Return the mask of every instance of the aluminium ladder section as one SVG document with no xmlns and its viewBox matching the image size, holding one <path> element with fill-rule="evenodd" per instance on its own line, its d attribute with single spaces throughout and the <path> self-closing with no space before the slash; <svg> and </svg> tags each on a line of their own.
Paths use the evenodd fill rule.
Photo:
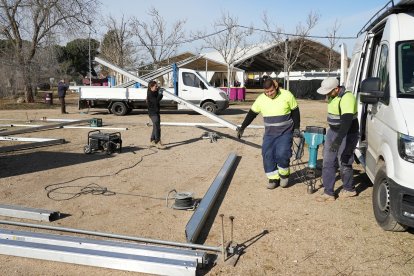
<svg viewBox="0 0 414 276">
<path fill-rule="evenodd" d="M 149 81 L 172 71 L 172 65 L 168 65 L 168 66 L 160 68 L 156 70 L 140 76 L 140 78 L 145 79 L 143 80 Z M 179 66 L 183 66 L 201 57 L 199 56 L 194 56 L 183 60 L 176 63 L 178 67 Z M 114 86 L 114 88 L 126 88 L 137 83 L 137 82 L 133 80 L 125 83 L 124 83 Z"/>
<path fill-rule="evenodd" d="M 184 104 L 188 107 L 196 112 L 205 116 L 216 122 L 221 124 L 233 130 L 237 130 L 238 126 L 226 120 L 193 104 L 175 95 L 168 90 L 164 90 L 167 97 L 175 101 L 179 104 Z M 148 86 L 148 82 L 122 69 L 117 66 L 110 63 L 100 58 L 95 57 L 95 61 L 117 72 L 146 86 Z"/>
</svg>

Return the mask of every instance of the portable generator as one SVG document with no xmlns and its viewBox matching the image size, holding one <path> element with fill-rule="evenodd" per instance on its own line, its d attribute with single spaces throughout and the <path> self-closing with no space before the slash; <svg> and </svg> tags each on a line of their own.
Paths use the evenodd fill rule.
<svg viewBox="0 0 414 276">
<path fill-rule="evenodd" d="M 84 153 L 89 154 L 98 151 L 105 151 L 109 155 L 115 152 L 120 153 L 122 148 L 122 141 L 120 132 L 110 133 L 103 133 L 99 130 L 93 130 L 88 133 L 88 140 L 87 145 L 84 146 Z"/>
</svg>

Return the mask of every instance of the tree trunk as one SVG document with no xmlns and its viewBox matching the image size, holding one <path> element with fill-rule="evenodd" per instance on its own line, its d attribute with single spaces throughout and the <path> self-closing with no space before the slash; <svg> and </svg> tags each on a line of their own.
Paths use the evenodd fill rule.
<svg viewBox="0 0 414 276">
<path fill-rule="evenodd" d="M 30 71 L 29 73 L 27 69 L 25 69 L 29 66 L 24 66 L 23 73 L 23 78 L 25 91 L 25 101 L 28 103 L 32 103 L 34 102 L 33 91 L 32 83 L 30 75 Z"/>
</svg>

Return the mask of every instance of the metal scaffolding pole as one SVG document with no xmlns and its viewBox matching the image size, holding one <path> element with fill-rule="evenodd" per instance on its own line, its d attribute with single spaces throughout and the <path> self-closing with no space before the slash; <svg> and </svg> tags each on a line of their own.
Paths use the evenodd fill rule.
<svg viewBox="0 0 414 276">
<path fill-rule="evenodd" d="M 173 100 L 179 104 L 184 104 L 188 107 L 197 112 L 233 130 L 237 130 L 237 125 L 227 121 L 218 116 L 199 107 L 177 96 L 172 92 L 168 90 L 165 90 L 165 96 Z M 149 85 L 147 81 L 112 64 L 100 58 L 95 57 L 95 61 L 117 72 L 146 86 Z"/>
<path fill-rule="evenodd" d="M 52 211 L 43 209 L 31 208 L 21 206 L 5 205 L 0 205 L 0 214 L 1 216 L 5 216 L 17 218 L 29 219 L 43 221 L 51 221 L 60 218 L 60 212 L 56 211 Z"/>
<path fill-rule="evenodd" d="M 197 249 L 216 252 L 221 252 L 221 248 L 217 247 L 202 245 L 175 242 L 143 238 L 123 235 L 107 233 L 85 230 L 70 228 L 53 226 L 36 224 L 27 223 L 11 221 L 0 220 L 0 224 L 10 225 L 43 229 L 74 233 L 105 237 L 118 239 L 136 241 L 138 242 L 149 243 L 167 245 L 172 246 L 188 248 Z"/>
<path fill-rule="evenodd" d="M 197 239 L 200 232 L 203 227 L 206 220 L 211 210 L 214 205 L 216 200 L 227 177 L 232 167 L 236 160 L 237 156 L 235 153 L 230 153 L 226 161 L 213 182 L 204 196 L 196 210 L 193 214 L 186 226 L 185 231 L 187 242 L 195 243 Z"/>
</svg>

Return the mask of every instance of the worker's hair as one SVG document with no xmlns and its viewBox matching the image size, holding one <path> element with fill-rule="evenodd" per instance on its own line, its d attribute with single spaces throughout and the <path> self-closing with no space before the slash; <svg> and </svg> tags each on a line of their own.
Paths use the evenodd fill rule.
<svg viewBox="0 0 414 276">
<path fill-rule="evenodd" d="M 276 88 L 276 86 L 273 80 L 271 79 L 266 79 L 263 84 L 263 89 L 270 89 L 271 87 Z"/>
<path fill-rule="evenodd" d="M 148 83 L 148 88 L 153 87 L 158 84 L 157 83 L 155 80 L 153 80 Z"/>
</svg>

